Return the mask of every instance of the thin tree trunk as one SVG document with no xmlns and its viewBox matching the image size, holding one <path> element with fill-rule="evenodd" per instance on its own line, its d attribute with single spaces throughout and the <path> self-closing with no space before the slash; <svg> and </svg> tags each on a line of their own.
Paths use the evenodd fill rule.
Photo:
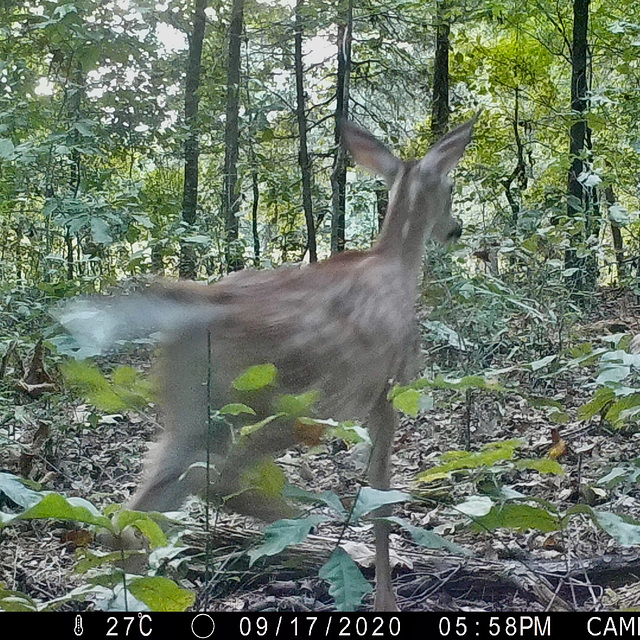
<svg viewBox="0 0 640 640">
<path fill-rule="evenodd" d="M 587 79 L 588 63 L 588 32 L 589 0 L 573 0 L 573 35 L 571 56 L 572 62 L 571 95 L 571 107 L 574 119 L 570 131 L 570 152 L 571 164 L 568 177 L 568 185 L 567 214 L 569 219 L 585 216 L 588 200 L 586 190 L 578 179 L 584 169 L 583 154 L 586 146 L 587 132 L 586 112 L 588 107 L 588 83 Z M 583 290 L 593 275 L 585 273 L 598 267 L 578 258 L 576 248 L 573 246 L 565 251 L 565 268 L 577 270 L 569 277 L 575 289 Z M 573 242 L 581 240 L 577 237 Z"/>
<path fill-rule="evenodd" d="M 301 171 L 302 185 L 302 196 L 307 232 L 307 245 L 310 263 L 317 262 L 316 234 L 312 204 L 312 171 L 311 162 L 308 151 L 307 138 L 307 121 L 305 103 L 305 95 L 303 77 L 304 72 L 303 65 L 302 47 L 303 29 L 302 12 L 304 5 L 304 0 L 297 0 L 295 10 L 294 50 L 297 104 L 296 108 L 299 134 L 299 163 Z"/>
<path fill-rule="evenodd" d="M 193 21 L 193 30 L 189 38 L 188 64 L 185 85 L 185 123 L 187 131 L 184 147 L 184 180 L 182 218 L 187 225 L 194 225 L 197 220 L 199 159 L 199 138 L 198 115 L 199 98 L 198 91 L 200 84 L 202 52 L 206 20 L 205 11 L 207 4 L 207 0 L 196 0 Z M 181 277 L 192 279 L 196 277 L 196 257 L 193 245 L 182 242 L 179 266 L 179 273 Z"/>
<path fill-rule="evenodd" d="M 239 230 L 238 216 L 240 201 L 237 187 L 238 179 L 238 172 L 237 167 L 239 155 L 239 106 L 241 63 L 241 43 L 243 24 L 244 0 L 233 0 L 231 19 L 229 29 L 228 40 L 227 94 L 226 103 L 225 148 L 224 171 L 222 201 L 222 210 L 226 233 L 226 253 L 227 271 L 234 271 L 243 268 L 242 249 L 238 246 Z"/>
<path fill-rule="evenodd" d="M 512 222 L 514 229 L 517 225 L 521 207 L 520 198 L 515 196 L 512 188 L 513 182 L 517 179 L 520 193 L 526 189 L 527 185 L 527 180 L 524 147 L 520 133 L 520 94 L 519 87 L 515 87 L 513 130 L 517 152 L 516 165 L 510 175 L 502 181 L 505 191 L 506 196 L 512 211 Z"/>
<path fill-rule="evenodd" d="M 432 100 L 431 133 L 433 143 L 447 131 L 449 123 L 449 67 L 450 25 L 446 0 L 437 0 L 436 15 L 436 38 Z"/>
<path fill-rule="evenodd" d="M 258 215 L 259 193 L 259 189 L 258 174 L 255 168 L 252 172 L 252 192 L 253 196 L 252 207 L 252 232 L 254 255 L 254 263 L 255 267 L 260 267 L 260 241 L 258 231 Z"/>
<path fill-rule="evenodd" d="M 340 143 L 340 121 L 348 116 L 352 34 L 353 12 L 352 0 L 341 0 L 339 7 L 339 22 L 337 34 L 338 55 L 336 95 L 335 130 L 335 137 L 336 153 L 331 177 L 332 199 L 331 254 L 343 251 L 345 247 L 345 225 L 347 160 L 345 153 Z"/>
<path fill-rule="evenodd" d="M 82 103 L 86 90 L 85 80 L 81 62 L 75 61 L 66 94 L 67 106 L 70 122 L 78 122 L 82 117 Z M 71 156 L 72 160 L 69 181 L 69 190 L 73 199 L 78 197 L 82 177 L 82 157 L 78 147 L 80 143 L 80 134 L 76 128 L 71 130 L 72 148 Z M 68 280 L 73 280 L 76 269 L 73 238 L 68 225 L 65 232 L 67 276 Z"/>
</svg>

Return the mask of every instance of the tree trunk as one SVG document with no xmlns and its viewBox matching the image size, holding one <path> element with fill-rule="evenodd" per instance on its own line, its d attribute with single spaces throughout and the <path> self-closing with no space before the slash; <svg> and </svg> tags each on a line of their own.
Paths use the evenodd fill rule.
<svg viewBox="0 0 640 640">
<path fill-rule="evenodd" d="M 198 91 L 200 84 L 202 52 L 206 21 L 205 12 L 208 0 L 196 0 L 193 21 L 193 29 L 189 39 L 188 64 L 185 82 L 185 122 L 187 133 L 184 145 L 184 178 L 182 219 L 188 225 L 194 225 L 197 220 L 199 153 L 199 141 L 198 110 L 199 100 Z M 179 266 L 180 277 L 192 279 L 196 277 L 196 257 L 193 245 L 182 242 Z"/>
<path fill-rule="evenodd" d="M 253 197 L 252 204 L 252 232 L 254 255 L 254 265 L 256 268 L 260 266 L 260 241 L 258 233 L 258 215 L 259 193 L 259 189 L 258 174 L 255 167 L 252 172 L 252 193 Z"/>
<path fill-rule="evenodd" d="M 586 148 L 587 134 L 586 112 L 588 108 L 588 30 L 589 0 L 573 0 L 573 36 L 571 56 L 572 62 L 571 93 L 571 107 L 573 114 L 573 121 L 570 131 L 570 152 L 571 164 L 568 177 L 568 185 L 567 214 L 569 219 L 584 217 L 586 226 L 588 198 L 587 190 L 578 179 L 585 167 L 583 157 Z M 581 290 L 594 285 L 597 278 L 597 264 L 592 260 L 578 259 L 576 248 L 573 246 L 565 251 L 565 268 L 577 270 L 568 277 L 574 289 Z M 587 238 L 574 238 L 573 242 L 579 242 Z"/>
<path fill-rule="evenodd" d="M 312 204 L 312 169 L 308 151 L 307 138 L 307 121 L 305 103 L 305 95 L 303 77 L 304 72 L 303 65 L 302 46 L 303 30 L 302 11 L 304 4 L 304 0 L 297 0 L 295 10 L 294 49 L 297 104 L 296 108 L 299 134 L 299 163 L 301 171 L 302 187 L 302 196 L 307 232 L 307 248 L 309 252 L 310 263 L 317 262 L 316 235 Z"/>
<path fill-rule="evenodd" d="M 521 195 L 527 186 L 527 180 L 524 147 L 520 133 L 520 90 L 516 85 L 514 100 L 514 110 L 513 129 L 517 152 L 516 165 L 510 175 L 501 181 L 505 189 L 505 194 L 512 211 L 512 223 L 514 230 L 518 223 L 521 206 Z M 514 181 L 517 181 L 518 191 L 514 194 L 512 187 Z"/>
<path fill-rule="evenodd" d="M 433 143 L 447 132 L 449 121 L 449 69 L 450 25 L 446 0 L 437 0 L 436 17 L 436 39 L 432 98 L 431 134 Z"/>
<path fill-rule="evenodd" d="M 231 18 L 228 36 L 227 95 L 226 102 L 225 145 L 224 171 L 222 201 L 222 211 L 226 233 L 226 259 L 228 272 L 244 268 L 242 250 L 239 244 L 239 224 L 238 217 L 240 202 L 237 186 L 238 180 L 238 172 L 237 167 L 239 155 L 239 106 L 241 63 L 241 43 L 243 23 L 244 0 L 233 0 Z"/>
<path fill-rule="evenodd" d="M 353 12 L 352 0 L 341 0 L 339 7 L 337 39 L 338 48 L 336 98 L 335 127 L 335 141 L 336 149 L 333 169 L 331 177 L 332 199 L 331 254 L 343 251 L 345 247 L 345 221 L 347 161 L 345 153 L 340 144 L 340 121 L 348 116 L 352 34 Z"/>
</svg>

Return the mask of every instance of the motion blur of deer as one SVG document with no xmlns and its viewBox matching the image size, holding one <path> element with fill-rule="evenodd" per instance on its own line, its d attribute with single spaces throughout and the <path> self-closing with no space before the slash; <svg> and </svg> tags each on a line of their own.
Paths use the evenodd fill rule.
<svg viewBox="0 0 640 640">
<path fill-rule="evenodd" d="M 60 319 L 83 345 L 98 353 L 118 339 L 140 337 L 160 330 L 164 349 L 160 367 L 164 430 L 146 462 L 143 481 L 127 506 L 131 509 L 165 511 L 177 509 L 188 494 L 203 493 L 209 477 L 208 495 L 222 499 L 226 508 L 272 521 L 286 514 L 282 500 L 266 496 L 246 483 L 246 471 L 304 441 L 304 432 L 293 419 L 277 419 L 240 437 L 219 430 L 213 443 L 207 441 L 208 409 L 237 401 L 231 383 L 252 364 L 272 363 L 279 373 L 274 384 L 253 398 L 252 406 L 261 417 L 274 415 L 273 398 L 313 390 L 318 393 L 314 409 L 319 417 L 366 420 L 373 445 L 368 468 L 368 480 L 373 489 L 390 489 L 390 463 L 397 418 L 387 397 L 391 384 L 406 382 L 418 373 L 419 335 L 414 310 L 426 237 L 444 242 L 461 234 L 461 226 L 451 215 L 452 184 L 448 175 L 461 158 L 472 134 L 474 119 L 445 135 L 422 159 L 403 163 L 367 131 L 347 122 L 342 127 L 342 142 L 358 164 L 384 177 L 390 190 L 388 210 L 378 241 L 370 250 L 346 252 L 312 265 L 235 273 L 210 286 L 189 282 L 160 282 L 138 294 L 91 298 L 73 302 L 61 314 Z M 388 506 L 373 512 L 376 549 L 376 610 L 397 610 L 389 558 Z M 212 466 L 208 476 L 200 463 L 209 458 Z"/>
</svg>

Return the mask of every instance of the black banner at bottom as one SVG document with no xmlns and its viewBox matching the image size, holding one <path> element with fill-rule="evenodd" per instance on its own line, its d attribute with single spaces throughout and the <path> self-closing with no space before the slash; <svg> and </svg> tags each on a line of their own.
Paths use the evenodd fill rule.
<svg viewBox="0 0 640 640">
<path fill-rule="evenodd" d="M 522 639 L 545 638 L 558 640 L 600 638 L 640 638 L 640 613 L 476 613 L 472 612 L 379 614 L 368 613 L 125 613 L 86 612 L 82 613 L 0 613 L 4 629 L 14 637 L 16 633 L 27 633 L 37 638 L 52 637 L 63 639 L 85 638 L 89 640 L 110 639 L 159 639 L 179 640 L 200 639 L 247 639 L 268 640 L 280 638 L 329 639 L 407 638 L 482 639 Z"/>
</svg>

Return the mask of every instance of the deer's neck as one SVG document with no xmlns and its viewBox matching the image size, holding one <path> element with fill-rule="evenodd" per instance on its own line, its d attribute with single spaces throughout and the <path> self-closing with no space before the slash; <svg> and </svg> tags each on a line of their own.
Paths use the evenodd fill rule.
<svg viewBox="0 0 640 640">
<path fill-rule="evenodd" d="M 407 273 L 407 277 L 413 277 L 417 281 L 421 271 L 425 240 L 432 230 L 426 208 L 422 210 L 414 210 L 415 197 L 411 190 L 411 182 L 409 178 L 409 170 L 405 168 L 402 174 L 398 176 L 390 192 L 389 203 L 381 231 L 374 249 L 375 253 L 388 259 L 399 259 Z"/>
</svg>

